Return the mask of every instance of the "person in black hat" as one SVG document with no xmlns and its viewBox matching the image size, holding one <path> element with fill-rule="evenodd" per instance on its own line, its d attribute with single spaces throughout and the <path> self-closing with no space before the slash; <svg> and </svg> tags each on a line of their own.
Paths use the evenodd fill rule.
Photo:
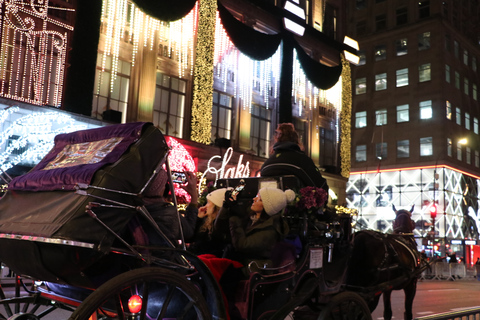
<svg viewBox="0 0 480 320">
<path fill-rule="evenodd" d="M 329 188 L 326 180 L 322 175 L 319 169 L 310 157 L 304 153 L 302 144 L 293 124 L 291 123 L 280 123 L 274 133 L 274 143 L 271 149 L 271 155 L 263 164 L 260 171 L 262 177 L 281 176 L 290 174 L 295 176 L 300 179 L 304 186 L 314 186 L 324 189 L 328 193 Z"/>
</svg>

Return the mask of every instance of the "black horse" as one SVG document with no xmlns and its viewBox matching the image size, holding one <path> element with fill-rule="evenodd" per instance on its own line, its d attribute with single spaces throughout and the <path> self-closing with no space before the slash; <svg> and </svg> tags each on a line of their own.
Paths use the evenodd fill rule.
<svg viewBox="0 0 480 320">
<path fill-rule="evenodd" d="M 394 234 L 388 234 L 367 230 L 356 232 L 353 237 L 353 248 L 348 270 L 347 281 L 347 287 L 362 293 L 368 304 L 371 312 L 377 307 L 380 297 L 383 293 L 384 309 L 384 320 L 392 319 L 392 312 L 390 299 L 392 290 L 404 290 L 405 296 L 405 308 L 404 319 L 409 320 L 413 318 L 412 309 L 413 301 L 415 296 L 418 277 L 426 267 L 425 262 L 421 260 L 413 235 L 414 224 L 411 218 L 413 207 L 409 210 L 396 210 L 393 206 L 396 216 L 393 226 Z"/>
</svg>

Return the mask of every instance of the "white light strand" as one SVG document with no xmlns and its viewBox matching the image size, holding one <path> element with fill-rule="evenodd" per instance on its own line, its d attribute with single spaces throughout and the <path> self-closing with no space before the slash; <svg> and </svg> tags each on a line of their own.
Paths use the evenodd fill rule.
<svg viewBox="0 0 480 320">
<path fill-rule="evenodd" d="M 240 52 L 236 49 L 225 31 L 217 11 L 215 37 L 214 63 L 216 67 L 216 75 L 223 85 L 223 91 L 227 92 L 228 84 L 232 77 L 236 83 L 233 87 L 233 96 L 241 99 L 241 103 L 242 109 L 251 111 L 253 99 L 253 86 L 258 80 L 259 84 L 259 94 L 263 99 L 266 108 L 269 109 L 270 95 L 270 91 L 276 99 L 278 96 L 278 83 L 281 57 L 280 50 L 277 50 L 273 56 L 268 59 L 261 61 L 256 61 L 251 59 Z M 230 79 L 229 74 L 232 75 Z"/>
</svg>

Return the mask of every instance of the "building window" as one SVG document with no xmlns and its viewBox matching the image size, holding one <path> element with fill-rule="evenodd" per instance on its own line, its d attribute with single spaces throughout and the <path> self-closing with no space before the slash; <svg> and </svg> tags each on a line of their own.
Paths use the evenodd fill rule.
<svg viewBox="0 0 480 320">
<path fill-rule="evenodd" d="M 409 156 L 409 140 L 399 140 L 401 141 L 397 141 L 397 158 L 408 158 Z"/>
<path fill-rule="evenodd" d="M 455 87 L 458 89 L 460 89 L 460 76 L 458 72 L 456 70 L 455 73 Z"/>
<path fill-rule="evenodd" d="M 337 10 L 334 6 L 327 2 L 326 5 L 324 2 L 324 15 L 323 28 L 322 32 L 326 35 L 334 39 L 336 38 L 337 15 L 338 14 Z"/>
<path fill-rule="evenodd" d="M 468 78 L 464 78 L 464 93 L 465 95 L 469 95 L 469 82 Z"/>
<path fill-rule="evenodd" d="M 402 25 L 407 23 L 408 21 L 408 8 L 404 7 L 402 8 L 400 8 L 396 9 L 396 24 L 398 25 Z"/>
<path fill-rule="evenodd" d="M 418 50 L 421 51 L 426 50 L 430 48 L 430 32 L 425 32 L 418 35 Z"/>
<path fill-rule="evenodd" d="M 271 109 L 268 109 L 263 106 L 252 104 L 251 119 L 251 127 L 250 146 L 251 150 L 254 150 L 257 156 L 266 157 L 269 155 L 269 150 L 270 146 L 268 137 L 270 136 L 271 120 Z"/>
<path fill-rule="evenodd" d="M 465 128 L 468 130 L 470 130 L 470 114 L 466 112 L 465 115 Z"/>
<path fill-rule="evenodd" d="M 220 92 L 214 90 L 213 94 L 212 117 L 212 138 L 211 136 L 213 142 L 220 138 L 231 139 L 231 133 L 232 111 L 232 97 Z"/>
<path fill-rule="evenodd" d="M 430 16 L 430 1 L 419 1 L 418 4 L 419 14 L 419 18 L 421 19 L 426 18 Z"/>
<path fill-rule="evenodd" d="M 365 77 L 363 78 L 356 79 L 355 84 L 355 91 L 356 95 L 358 95 L 366 93 L 366 89 L 367 87 L 366 83 L 366 79 Z"/>
<path fill-rule="evenodd" d="M 408 52 L 407 42 L 407 38 L 401 38 L 403 39 L 396 40 L 395 45 L 396 51 L 396 55 L 398 56 L 402 56 L 407 54 Z"/>
<path fill-rule="evenodd" d="M 356 9 L 363 9 L 367 7 L 367 0 L 356 0 Z"/>
<path fill-rule="evenodd" d="M 480 167 L 480 152 L 476 150 L 475 153 L 475 165 L 476 167 Z"/>
<path fill-rule="evenodd" d="M 450 102 L 448 101 L 446 101 L 446 118 L 450 120 L 452 120 L 452 107 Z"/>
<path fill-rule="evenodd" d="M 409 120 L 409 105 L 407 104 L 403 104 L 405 105 L 400 105 L 396 107 L 397 113 L 397 123 L 406 122 L 410 121 Z"/>
<path fill-rule="evenodd" d="M 473 100 L 477 101 L 478 99 L 478 95 L 477 86 L 474 82 L 472 85 L 472 96 Z"/>
<path fill-rule="evenodd" d="M 471 164 L 471 149 L 470 147 L 466 147 L 466 162 L 467 164 Z"/>
<path fill-rule="evenodd" d="M 404 68 L 406 69 L 401 69 L 396 71 L 396 87 L 401 87 L 406 86 L 409 84 L 408 77 L 408 68 Z"/>
<path fill-rule="evenodd" d="M 357 36 L 365 35 L 366 33 L 366 21 L 358 21 L 356 25 L 356 32 Z"/>
<path fill-rule="evenodd" d="M 375 206 L 378 207 L 388 207 L 391 205 L 392 201 L 392 187 L 390 186 L 379 186 L 376 192 Z M 384 230 L 386 229 L 386 225 L 382 222 L 381 221 L 377 221 L 377 227 L 379 227 L 378 230 Z"/>
<path fill-rule="evenodd" d="M 452 140 L 449 138 L 447 138 L 447 155 L 450 157 L 452 157 Z"/>
<path fill-rule="evenodd" d="M 375 91 L 387 90 L 387 75 L 386 73 L 382 73 L 375 76 Z"/>
<path fill-rule="evenodd" d="M 456 107 L 456 124 L 461 125 L 461 112 L 460 108 Z"/>
<path fill-rule="evenodd" d="M 358 128 L 362 128 L 367 126 L 367 113 L 366 111 L 362 111 L 360 112 L 356 112 L 355 115 L 355 127 Z"/>
<path fill-rule="evenodd" d="M 424 138 L 420 138 L 420 156 L 430 156 L 433 154 L 432 141 L 432 137 L 426 137 Z"/>
<path fill-rule="evenodd" d="M 459 142 L 457 142 L 457 160 L 462 161 L 462 144 Z"/>
<path fill-rule="evenodd" d="M 477 60 L 475 56 L 473 56 L 472 59 L 472 71 L 476 72 L 477 70 Z"/>
<path fill-rule="evenodd" d="M 363 65 L 367 64 L 366 63 L 366 54 L 364 50 L 360 50 L 358 51 L 359 61 L 358 66 Z"/>
<path fill-rule="evenodd" d="M 387 143 L 383 142 L 384 143 L 377 143 L 376 146 L 376 158 L 380 160 L 388 158 L 387 157 Z"/>
<path fill-rule="evenodd" d="M 473 120 L 473 130 L 475 134 L 479 134 L 479 121 L 477 117 L 474 117 Z"/>
<path fill-rule="evenodd" d="M 187 81 L 178 78 L 165 75 L 161 73 L 157 72 L 155 98 L 153 109 L 153 122 L 161 130 L 163 134 L 181 138 L 183 138 L 183 131 L 186 93 Z"/>
<path fill-rule="evenodd" d="M 463 60 L 464 64 L 468 66 L 468 51 L 465 49 L 463 53 Z"/>
<path fill-rule="evenodd" d="M 425 64 L 423 64 L 419 66 L 419 82 L 423 82 L 430 81 L 431 79 L 431 64 L 429 63 Z"/>
<path fill-rule="evenodd" d="M 460 47 L 459 49 L 459 44 L 455 39 L 454 42 L 454 54 L 455 58 L 459 59 L 457 58 L 459 58 L 459 53 Z"/>
<path fill-rule="evenodd" d="M 126 114 L 127 110 L 131 63 L 120 59 L 117 64 L 117 74 L 111 87 L 112 58 L 109 56 L 105 57 L 106 61 L 105 68 L 102 73 L 101 64 L 103 57 L 100 53 L 97 58 L 97 65 L 95 81 L 98 86 L 93 94 L 92 107 L 92 115 L 97 118 L 102 118 L 105 111 L 110 110 L 121 112 L 121 118 L 120 122 L 124 122 L 126 118 Z"/>
<path fill-rule="evenodd" d="M 448 17 L 449 15 L 449 7 L 448 3 L 444 1 L 442 4 L 443 5 L 442 12 L 442 13 L 444 17 Z"/>
<path fill-rule="evenodd" d="M 447 83 L 450 83 L 451 81 L 450 67 L 449 65 L 445 65 L 445 79 Z"/>
<path fill-rule="evenodd" d="M 366 145 L 357 145 L 356 147 L 355 158 L 357 162 L 363 162 L 367 160 L 367 150 Z"/>
<path fill-rule="evenodd" d="M 449 34 L 446 34 L 445 37 L 445 42 L 444 40 L 445 47 L 445 51 L 447 52 L 451 52 L 451 38 Z"/>
<path fill-rule="evenodd" d="M 431 119 L 432 117 L 432 101 L 430 100 L 426 100 L 428 101 L 421 101 L 419 104 L 420 119 Z"/>
<path fill-rule="evenodd" d="M 382 126 L 387 124 L 387 110 L 385 109 L 381 109 L 383 110 L 378 110 L 375 112 L 376 120 L 376 126 Z"/>
<path fill-rule="evenodd" d="M 379 61 L 387 59 L 386 58 L 386 46 L 384 45 L 379 45 L 375 46 L 375 61 Z"/>
<path fill-rule="evenodd" d="M 336 157 L 335 156 L 336 152 L 335 143 L 335 130 L 328 130 L 324 128 L 320 128 L 320 150 L 322 150 L 319 159 L 319 166 L 334 166 Z"/>
<path fill-rule="evenodd" d="M 375 21 L 376 31 L 382 31 L 386 29 L 386 14 L 382 14 L 375 17 Z"/>
</svg>

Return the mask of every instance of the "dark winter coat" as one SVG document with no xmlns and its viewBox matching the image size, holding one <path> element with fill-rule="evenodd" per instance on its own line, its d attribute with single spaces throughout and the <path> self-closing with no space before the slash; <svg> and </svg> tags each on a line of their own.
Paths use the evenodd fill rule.
<svg viewBox="0 0 480 320">
<path fill-rule="evenodd" d="M 261 168 L 261 177 L 290 175 L 294 175 L 300 179 L 304 186 L 315 186 L 323 189 L 328 192 L 329 188 L 325 178 L 321 175 L 320 171 L 311 158 L 304 153 L 296 143 L 288 142 L 277 142 L 273 148 L 275 153 L 268 159 L 264 163 Z"/>
<path fill-rule="evenodd" d="M 219 258 L 223 257 L 223 252 L 227 244 L 228 244 L 227 239 L 227 234 L 221 231 L 214 228 L 210 233 L 208 230 L 201 230 L 201 228 L 205 222 L 205 218 L 198 218 L 196 228 L 194 239 L 188 250 L 198 255 L 206 254 L 210 254 L 214 255 Z"/>
<path fill-rule="evenodd" d="M 240 217 L 236 216 L 230 217 L 229 222 L 233 246 L 238 254 L 239 254 L 243 257 L 243 261 L 239 261 L 245 265 L 254 260 L 262 261 L 262 262 L 271 260 L 272 256 L 272 251 L 276 244 L 285 238 L 289 231 L 288 225 L 282 217 L 278 214 L 262 221 L 260 220 L 256 223 L 245 228 Z"/>
</svg>

